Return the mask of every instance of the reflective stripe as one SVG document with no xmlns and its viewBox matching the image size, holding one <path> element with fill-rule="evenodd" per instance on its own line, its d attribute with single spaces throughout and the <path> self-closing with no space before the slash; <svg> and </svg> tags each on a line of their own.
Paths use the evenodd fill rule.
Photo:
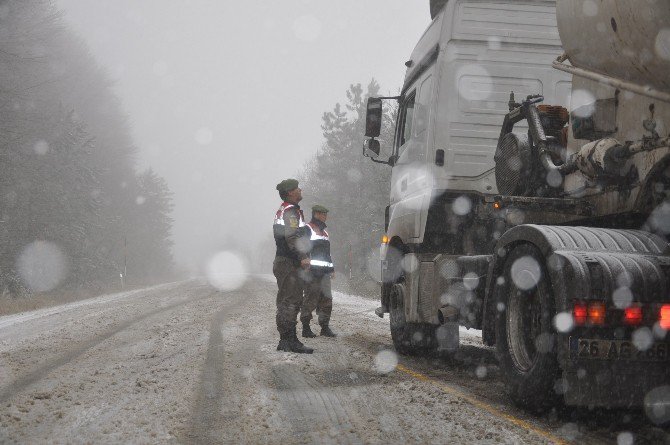
<svg viewBox="0 0 670 445">
<path fill-rule="evenodd" d="M 334 264 L 329 262 L 318 260 L 312 260 L 314 259 L 310 260 L 310 265 L 314 266 L 325 267 L 335 267 L 332 265 Z"/>
<path fill-rule="evenodd" d="M 324 230 L 322 231 L 324 235 L 321 235 L 317 234 L 318 229 L 319 228 L 314 226 L 311 222 L 306 224 L 311 228 L 311 233 L 310 240 L 314 241 L 315 240 L 322 240 L 329 241 L 328 233 Z"/>
<path fill-rule="evenodd" d="M 294 207 L 296 205 L 285 203 L 285 202 L 280 205 L 279 209 L 276 213 L 274 221 L 274 224 L 285 226 L 284 219 L 284 215 L 285 211 Z M 299 218 L 298 227 L 303 227 L 307 224 L 304 221 L 302 214 L 302 211 L 299 212 Z"/>
</svg>

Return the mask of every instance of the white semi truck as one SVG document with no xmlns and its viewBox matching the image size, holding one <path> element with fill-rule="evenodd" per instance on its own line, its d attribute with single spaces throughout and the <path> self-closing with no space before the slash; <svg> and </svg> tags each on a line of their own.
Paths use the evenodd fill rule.
<svg viewBox="0 0 670 445">
<path fill-rule="evenodd" d="M 421 353 L 458 346 L 458 325 L 482 330 L 484 344 L 496 346 L 503 375 L 515 402 L 540 409 L 562 398 L 569 405 L 616 407 L 661 406 L 670 420 L 670 346 L 666 332 L 670 327 L 670 12 L 666 1 L 584 0 L 432 0 L 433 20 L 411 53 L 400 97 L 368 99 L 365 155 L 392 167 L 392 180 L 382 253 L 381 316 L 389 312 L 392 339 L 400 353 Z M 379 137 L 383 99 L 399 101 L 394 145 L 389 159 L 381 159 Z"/>
</svg>

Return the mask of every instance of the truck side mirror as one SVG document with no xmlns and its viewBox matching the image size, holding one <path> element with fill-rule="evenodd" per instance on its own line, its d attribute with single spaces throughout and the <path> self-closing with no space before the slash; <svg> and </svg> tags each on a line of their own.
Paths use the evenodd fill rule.
<svg viewBox="0 0 670 445">
<path fill-rule="evenodd" d="M 380 152 L 380 142 L 373 138 L 371 139 L 367 139 L 364 143 L 364 156 L 372 158 L 378 157 Z"/>
<path fill-rule="evenodd" d="M 377 138 L 380 135 L 382 118 L 382 99 L 370 97 L 367 101 L 366 124 L 366 130 L 365 137 Z"/>
</svg>

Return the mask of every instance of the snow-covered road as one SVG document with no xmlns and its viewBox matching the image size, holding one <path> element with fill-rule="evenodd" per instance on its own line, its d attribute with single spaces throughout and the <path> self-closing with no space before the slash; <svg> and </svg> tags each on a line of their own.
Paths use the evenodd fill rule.
<svg viewBox="0 0 670 445">
<path fill-rule="evenodd" d="M 336 339 L 318 337 L 305 342 L 317 350 L 311 355 L 276 352 L 277 334 L 274 324 L 276 287 L 267 277 L 253 276 L 239 289 L 223 293 L 197 280 L 162 285 L 8 317 L 0 317 L 0 443 L 488 443 L 606 443 L 617 438 L 617 431 L 607 431 L 607 426 L 586 427 L 584 423 L 556 415 L 538 418 L 510 406 L 498 373 L 493 349 L 482 346 L 478 331 L 461 331 L 462 351 L 450 359 L 397 356 L 393 351 L 387 320 L 374 316 L 375 301 L 335 292 L 332 327 L 341 335 Z"/>
</svg>

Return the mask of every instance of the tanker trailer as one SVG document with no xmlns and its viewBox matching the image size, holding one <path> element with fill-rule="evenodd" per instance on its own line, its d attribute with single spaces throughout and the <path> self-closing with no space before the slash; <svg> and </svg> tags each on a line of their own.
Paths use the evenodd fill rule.
<svg viewBox="0 0 670 445">
<path fill-rule="evenodd" d="M 400 97 L 369 98 L 364 155 L 392 166 L 390 204 L 387 208 L 381 266 L 382 273 L 380 317 L 389 312 L 391 336 L 400 353 L 432 353 L 458 346 L 458 325 L 482 330 L 483 343 L 494 346 L 512 399 L 525 407 L 546 408 L 561 400 L 570 405 L 614 407 L 648 406 L 653 421 L 670 421 L 669 343 L 666 333 L 670 326 L 670 82 L 670 9 L 662 2 L 600 1 L 521 1 L 437 0 L 430 3 L 434 19 L 411 55 Z M 379 159 L 378 133 L 383 99 L 399 100 L 393 154 L 386 160 Z"/>
</svg>

